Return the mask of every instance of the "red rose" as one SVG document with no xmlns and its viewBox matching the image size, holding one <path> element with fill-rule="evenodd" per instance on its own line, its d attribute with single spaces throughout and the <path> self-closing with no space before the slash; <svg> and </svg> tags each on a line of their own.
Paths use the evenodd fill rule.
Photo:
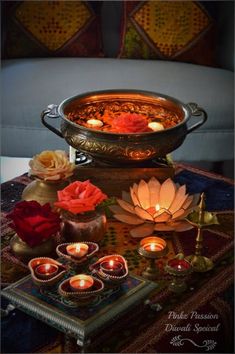
<svg viewBox="0 0 235 354">
<path fill-rule="evenodd" d="M 121 115 L 113 119 L 112 124 L 111 122 L 113 132 L 124 133 L 137 133 L 148 132 L 152 131 L 148 126 L 148 121 L 146 117 L 139 114 L 123 113 Z"/>
<path fill-rule="evenodd" d="M 38 202 L 34 201 L 23 201 L 16 204 L 14 210 L 6 216 L 13 221 L 12 222 L 11 226 L 16 232 L 19 237 L 31 247 L 37 246 L 41 243 L 46 239 L 47 239 L 57 232 L 60 228 L 60 218 L 58 214 L 54 212 L 52 212 L 50 204 L 48 203 L 42 206 Z"/>
<path fill-rule="evenodd" d="M 74 214 L 76 214 L 88 211 L 94 210 L 97 205 L 108 197 L 98 188 L 92 184 L 91 184 L 89 180 L 83 181 L 85 182 L 76 181 L 72 183 L 66 187 L 62 190 L 57 192 L 58 196 L 58 202 L 53 203 L 55 206 L 69 211 Z"/>
</svg>

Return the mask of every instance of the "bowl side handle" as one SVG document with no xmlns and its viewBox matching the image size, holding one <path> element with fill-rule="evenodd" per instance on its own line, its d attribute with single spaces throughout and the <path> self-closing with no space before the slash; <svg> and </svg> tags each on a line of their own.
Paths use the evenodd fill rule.
<svg viewBox="0 0 235 354">
<path fill-rule="evenodd" d="M 187 106 L 189 109 L 191 113 L 191 116 L 201 117 L 201 118 L 198 122 L 191 126 L 192 127 L 187 128 L 187 134 L 191 133 L 193 131 L 205 123 L 207 119 L 207 114 L 204 109 L 203 109 L 200 107 L 195 103 L 188 103 Z"/>
<path fill-rule="evenodd" d="M 49 104 L 51 105 L 48 105 L 47 109 L 42 111 L 41 116 L 41 120 L 44 126 L 45 126 L 54 133 L 60 137 L 63 138 L 63 136 L 61 132 L 57 129 L 48 123 L 45 119 L 48 118 L 55 119 L 60 118 L 60 116 L 58 112 L 58 106 L 54 104 Z"/>
</svg>

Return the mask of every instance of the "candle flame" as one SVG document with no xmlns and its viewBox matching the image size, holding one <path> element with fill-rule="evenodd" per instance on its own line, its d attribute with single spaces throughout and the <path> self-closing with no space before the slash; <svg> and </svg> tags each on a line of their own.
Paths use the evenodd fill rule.
<svg viewBox="0 0 235 354">
<path fill-rule="evenodd" d="M 155 207 L 156 211 L 159 211 L 160 209 L 160 205 L 158 204 L 157 203 Z"/>
<path fill-rule="evenodd" d="M 50 264 L 46 264 L 45 266 L 45 270 L 46 272 L 50 270 L 51 265 Z"/>
<path fill-rule="evenodd" d="M 75 246 L 77 247 L 75 248 L 76 250 L 76 252 L 80 252 L 80 248 L 81 248 L 79 244 Z"/>
<path fill-rule="evenodd" d="M 153 243 L 150 244 L 150 249 L 151 251 L 155 251 L 155 244 Z"/>
<path fill-rule="evenodd" d="M 113 267 L 114 263 L 113 259 L 112 261 L 111 259 L 109 262 L 110 267 Z"/>
<path fill-rule="evenodd" d="M 84 279 L 81 279 L 79 285 L 81 286 L 79 287 L 84 287 L 85 286 L 85 282 Z"/>
</svg>

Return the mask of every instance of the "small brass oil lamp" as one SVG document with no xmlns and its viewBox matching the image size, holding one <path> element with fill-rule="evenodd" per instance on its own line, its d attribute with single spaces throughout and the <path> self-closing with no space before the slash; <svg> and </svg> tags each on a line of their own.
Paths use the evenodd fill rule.
<svg viewBox="0 0 235 354">
<path fill-rule="evenodd" d="M 195 250 L 195 254 L 185 257 L 191 264 L 195 272 L 206 272 L 212 269 L 214 265 L 211 259 L 206 257 L 202 255 L 203 241 L 203 228 L 207 228 L 209 225 L 218 224 L 218 221 L 215 213 L 212 213 L 205 211 L 205 195 L 206 194 L 202 193 L 198 212 L 194 212 L 188 216 L 188 220 L 193 226 L 197 227 L 197 232 Z"/>
<path fill-rule="evenodd" d="M 142 275 L 146 278 L 150 280 L 154 280 L 158 278 L 159 274 L 159 270 L 156 264 L 156 259 L 158 259 L 166 255 L 168 251 L 166 241 L 159 237 L 150 236 L 145 238 L 141 240 L 140 245 L 138 249 L 138 253 L 145 258 L 149 260 L 149 266 L 143 271 Z"/>
</svg>

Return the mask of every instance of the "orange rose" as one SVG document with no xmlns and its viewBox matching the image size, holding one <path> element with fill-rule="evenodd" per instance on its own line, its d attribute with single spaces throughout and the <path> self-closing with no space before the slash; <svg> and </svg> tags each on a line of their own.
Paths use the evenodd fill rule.
<svg viewBox="0 0 235 354">
<path fill-rule="evenodd" d="M 54 205 L 59 208 L 70 211 L 71 213 L 76 214 L 88 211 L 95 210 L 95 207 L 108 197 L 99 189 L 95 186 L 88 180 L 84 181 L 85 182 L 77 181 L 73 182 L 62 190 L 57 192 L 58 196 L 58 202 L 55 202 Z"/>
<path fill-rule="evenodd" d="M 112 123 L 111 124 L 111 128 L 113 132 L 122 133 L 137 133 L 148 132 L 152 131 L 148 126 L 148 121 L 146 117 L 142 115 L 139 114 L 123 113 L 121 115 L 113 119 Z"/>
</svg>

